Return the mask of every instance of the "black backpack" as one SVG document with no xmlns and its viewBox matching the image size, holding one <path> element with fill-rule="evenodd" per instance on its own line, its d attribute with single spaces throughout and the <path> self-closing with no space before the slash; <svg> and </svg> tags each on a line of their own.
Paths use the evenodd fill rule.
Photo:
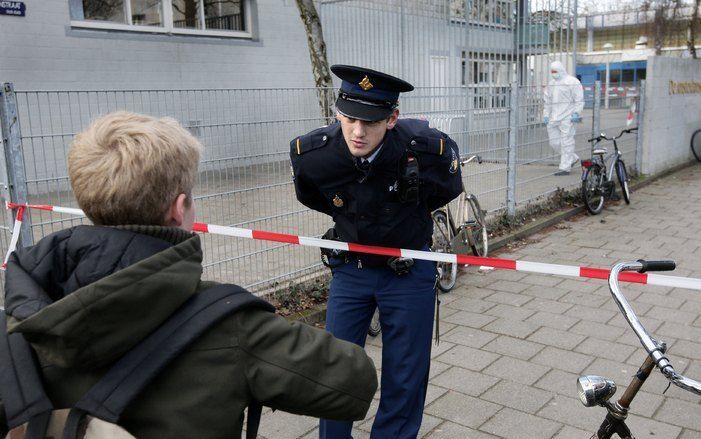
<svg viewBox="0 0 701 439">
<path fill-rule="evenodd" d="M 194 295 L 187 301 L 157 329 L 118 360 L 98 382 L 70 409 L 55 410 L 44 390 L 38 366 L 30 347 L 21 334 L 7 334 L 5 311 L 0 308 L 0 393 L 7 417 L 7 423 L 10 430 L 7 437 L 31 439 L 132 438 L 131 434 L 116 424 L 124 410 L 155 377 L 193 341 L 226 316 L 242 308 L 253 307 L 274 311 L 273 305 L 234 285 L 219 285 Z M 248 407 L 246 439 L 256 439 L 263 405 L 253 401 Z"/>
</svg>

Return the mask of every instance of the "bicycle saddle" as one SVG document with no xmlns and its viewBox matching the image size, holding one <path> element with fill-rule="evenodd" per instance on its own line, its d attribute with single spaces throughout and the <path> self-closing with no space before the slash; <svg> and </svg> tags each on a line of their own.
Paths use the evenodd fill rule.
<svg viewBox="0 0 701 439">
<path fill-rule="evenodd" d="M 593 155 L 598 155 L 598 154 L 602 155 L 607 153 L 607 149 L 604 147 L 598 147 L 600 148 L 595 148 L 592 152 Z"/>
</svg>

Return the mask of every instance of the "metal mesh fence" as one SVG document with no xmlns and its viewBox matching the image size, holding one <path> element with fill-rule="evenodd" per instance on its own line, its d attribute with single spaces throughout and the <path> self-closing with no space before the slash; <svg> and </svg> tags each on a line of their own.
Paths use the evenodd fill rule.
<svg viewBox="0 0 701 439">
<path fill-rule="evenodd" d="M 328 122 L 321 117 L 315 89 L 216 90 L 47 91 L 18 91 L 16 95 L 29 203 L 77 207 L 67 176 L 67 153 L 72 137 L 97 117 L 112 111 L 123 110 L 175 118 L 201 140 L 205 147 L 195 191 L 197 221 L 318 237 L 332 224 L 330 218 L 309 210 L 296 201 L 289 166 L 289 140 Z M 533 202 L 560 188 L 573 188 L 580 185 L 578 167 L 566 177 L 555 176 L 560 154 L 551 148 L 546 128 L 542 121 L 544 88 L 540 86 L 507 86 L 470 85 L 458 87 L 420 87 L 405 97 L 401 103 L 402 116 L 421 118 L 455 138 L 462 155 L 481 154 L 484 164 L 470 163 L 463 171 L 464 182 L 469 191 L 477 195 L 483 208 L 493 215 Z M 203 234 L 205 276 L 221 281 L 237 283 L 258 290 L 317 271 L 320 267 L 318 250 L 288 245 Z M 577 154 L 583 158 L 590 156 L 588 140 L 595 125 L 614 134 L 625 128 L 629 105 L 635 97 L 610 96 L 607 110 L 600 95 L 591 98 L 601 105 L 600 114 L 586 108 L 575 137 Z M 57 230 L 83 223 L 85 219 L 55 213 L 33 210 L 27 215 L 34 241 Z M 620 145 L 630 169 L 635 163 L 635 136 L 623 138 Z M 10 222 L 6 214 L 1 225 L 0 246 L 7 249 Z M 509 196 L 510 184 L 513 195 L 510 207 Z"/>
</svg>

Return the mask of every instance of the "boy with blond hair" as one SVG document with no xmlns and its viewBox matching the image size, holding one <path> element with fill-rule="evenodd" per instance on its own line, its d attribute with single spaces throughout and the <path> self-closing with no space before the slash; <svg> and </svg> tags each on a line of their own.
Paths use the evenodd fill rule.
<svg viewBox="0 0 701 439">
<path fill-rule="evenodd" d="M 202 280 L 202 252 L 199 236 L 191 232 L 195 209 L 192 192 L 202 147 L 198 141 L 174 120 L 118 111 L 100 118 L 75 137 L 69 152 L 69 177 L 79 205 L 94 225 L 81 225 L 49 235 L 31 247 L 19 249 L 10 258 L 7 269 L 5 302 L 8 332 L 23 335 L 38 358 L 46 392 L 55 408 L 70 407 L 98 381 L 112 364 L 166 321 L 187 300 L 214 284 Z M 244 409 L 255 400 L 273 408 L 316 417 L 355 420 L 365 417 L 377 385 L 375 367 L 362 349 L 304 324 L 287 321 L 264 308 L 247 308 L 236 311 L 211 327 L 163 370 L 126 409 L 118 424 L 140 439 L 159 438 L 228 438 L 241 436 Z M 0 428 L 4 424 L 0 408 Z"/>
</svg>

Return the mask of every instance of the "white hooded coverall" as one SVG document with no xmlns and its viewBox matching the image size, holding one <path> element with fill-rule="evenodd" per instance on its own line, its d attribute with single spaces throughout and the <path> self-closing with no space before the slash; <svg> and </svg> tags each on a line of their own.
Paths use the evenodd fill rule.
<svg viewBox="0 0 701 439">
<path fill-rule="evenodd" d="M 579 80 L 568 74 L 563 65 L 560 61 L 554 61 L 551 65 L 551 71 L 556 71 L 560 73 L 558 80 L 551 77 L 544 93 L 544 118 L 550 118 L 547 127 L 550 145 L 556 152 L 561 154 L 559 170 L 569 172 L 572 166 L 579 158 L 575 152 L 575 139 L 576 125 L 572 122 L 571 118 L 574 113 L 581 114 L 584 106 L 583 89 Z"/>
</svg>

